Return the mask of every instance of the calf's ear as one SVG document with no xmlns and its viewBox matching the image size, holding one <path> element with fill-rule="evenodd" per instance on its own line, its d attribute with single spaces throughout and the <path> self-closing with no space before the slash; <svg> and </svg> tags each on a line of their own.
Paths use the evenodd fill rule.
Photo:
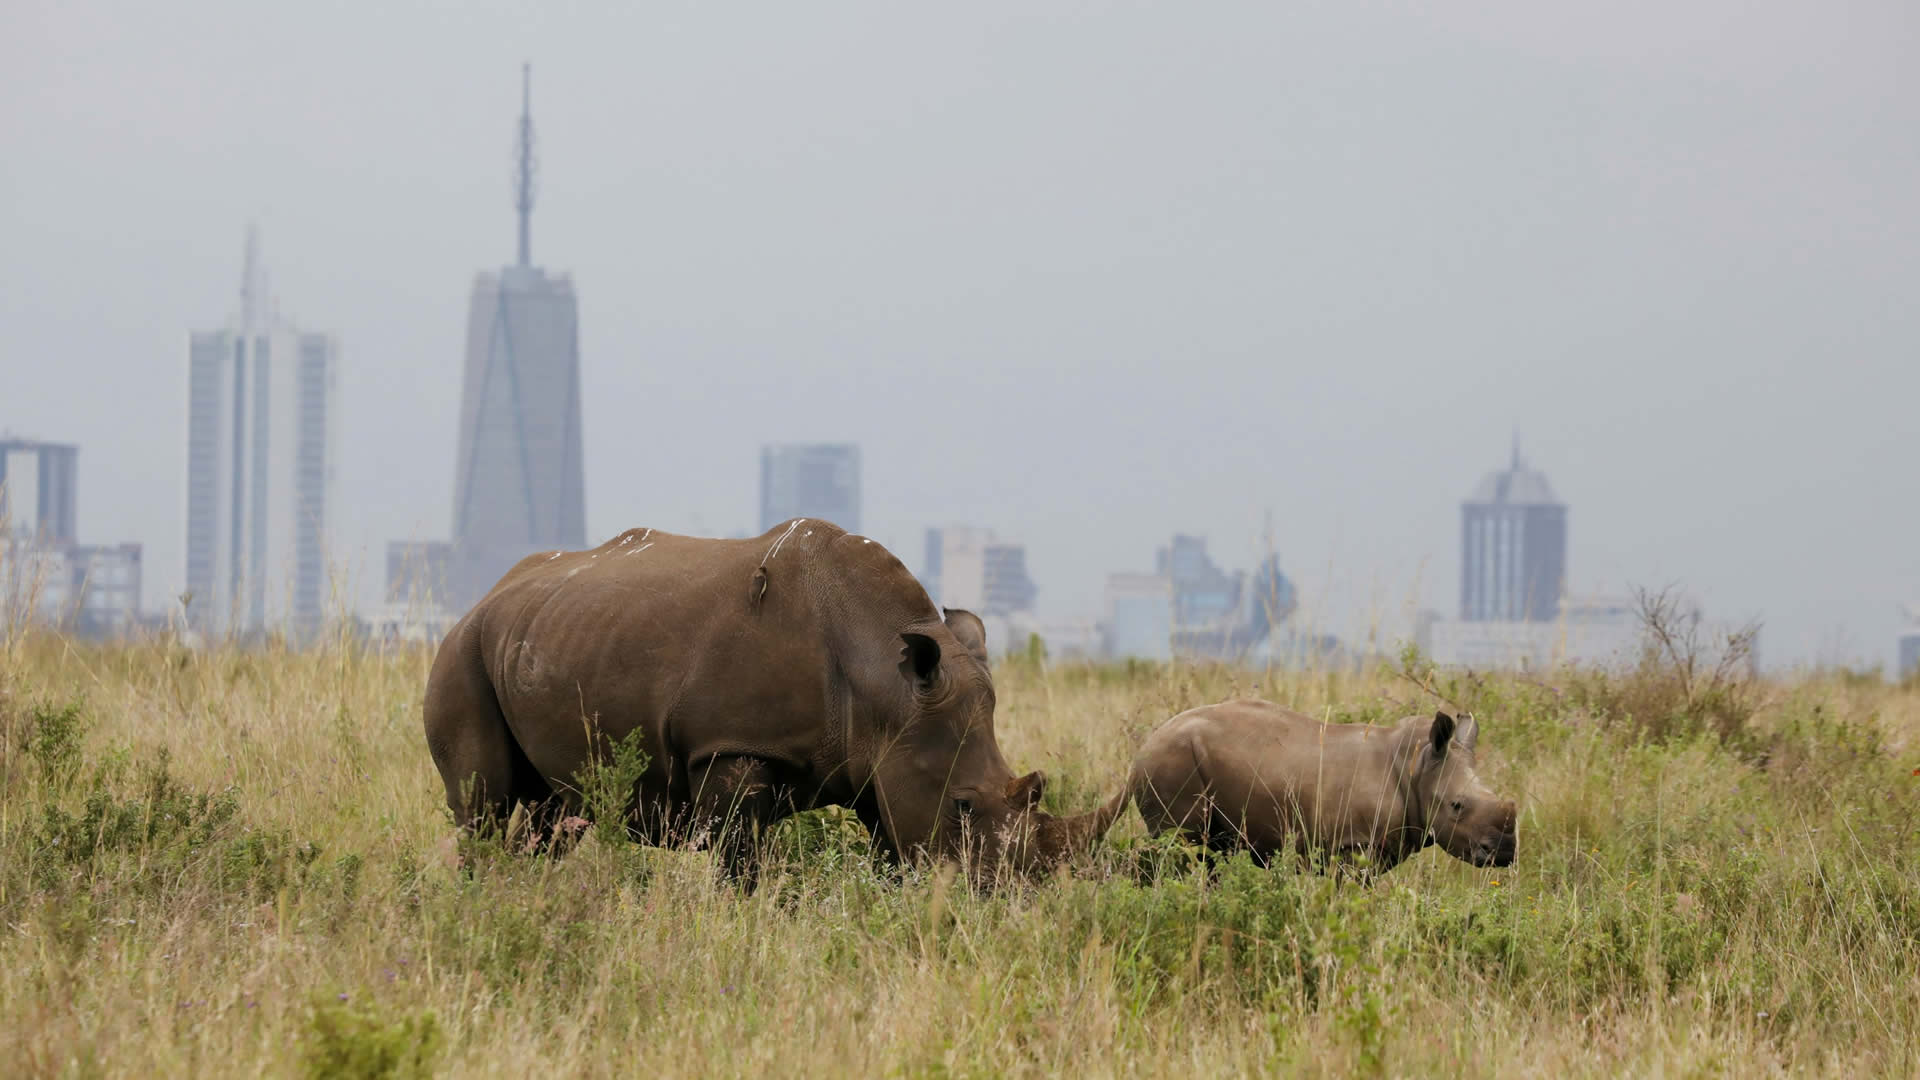
<svg viewBox="0 0 1920 1080">
<path fill-rule="evenodd" d="M 969 653 L 983 665 L 987 665 L 989 661 L 984 623 L 977 615 L 964 609 L 942 608 L 945 624 L 952 631 Z"/>
<path fill-rule="evenodd" d="M 1444 757 L 1456 728 L 1454 718 L 1443 712 L 1436 712 L 1431 730 L 1432 751 L 1435 760 Z"/>
<path fill-rule="evenodd" d="M 938 671 L 941 655 L 940 647 L 937 641 L 928 635 L 907 631 L 901 635 L 903 640 L 902 657 L 899 667 L 903 674 L 920 686 L 930 685 Z"/>
<path fill-rule="evenodd" d="M 1037 770 L 1008 783 L 1007 800 L 1016 811 L 1037 808 L 1042 800 L 1046 783 L 1046 778 L 1043 772 Z"/>
</svg>

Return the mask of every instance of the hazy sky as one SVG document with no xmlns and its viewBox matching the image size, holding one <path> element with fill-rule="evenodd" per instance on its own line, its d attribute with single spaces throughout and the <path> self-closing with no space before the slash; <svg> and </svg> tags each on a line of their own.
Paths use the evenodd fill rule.
<svg viewBox="0 0 1920 1080">
<path fill-rule="evenodd" d="M 386 540 L 448 533 L 465 306 L 474 273 L 513 258 L 510 165 L 521 61 L 532 61 L 541 171 L 534 260 L 574 275 L 581 302 L 589 531 L 596 540 L 631 524 L 723 534 L 754 528 L 760 442 L 849 439 L 864 446 L 865 529 L 917 567 L 925 525 L 965 521 L 1026 542 L 1046 615 L 1095 614 L 1107 570 L 1146 569 L 1171 531 L 1204 533 L 1227 566 L 1251 565 L 1270 508 L 1280 557 L 1325 625 L 1343 632 L 1457 604 L 1459 500 L 1506 457 L 1513 430 L 1570 509 L 1570 579 L 1577 592 L 1678 580 L 1723 615 L 1764 614 L 1768 660 L 1890 660 L 1899 602 L 1920 597 L 1920 9 L 1909 3 L 1612 2 L 1575 13 L 1540 4 L 742 5 L 13 3 L 0 12 L 0 428 L 80 444 L 82 538 L 144 542 L 149 603 L 181 587 L 187 332 L 222 325 L 237 304 L 244 225 L 255 220 L 282 313 L 342 340 L 339 538 L 372 598 Z"/>
</svg>

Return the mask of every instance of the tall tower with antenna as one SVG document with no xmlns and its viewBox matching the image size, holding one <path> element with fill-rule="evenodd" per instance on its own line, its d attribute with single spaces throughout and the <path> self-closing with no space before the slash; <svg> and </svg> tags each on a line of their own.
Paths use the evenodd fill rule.
<svg viewBox="0 0 1920 1080">
<path fill-rule="evenodd" d="M 516 263 L 476 275 L 471 295 L 467 327 L 460 427 L 456 452 L 451 562 L 443 603 L 457 612 L 477 601 L 517 559 L 536 550 L 585 547 L 584 482 L 577 299 L 570 276 L 534 265 L 531 258 L 531 222 L 537 177 L 529 68 L 523 66 L 522 107 L 517 129 L 513 199 L 519 228 Z"/>
</svg>

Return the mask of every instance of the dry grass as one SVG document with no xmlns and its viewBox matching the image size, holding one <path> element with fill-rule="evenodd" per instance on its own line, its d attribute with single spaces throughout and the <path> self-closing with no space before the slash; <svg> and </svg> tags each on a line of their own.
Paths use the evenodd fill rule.
<svg viewBox="0 0 1920 1080">
<path fill-rule="evenodd" d="M 102 649 L 26 635 L 0 656 L 0 1058 L 25 1075 L 271 1074 L 714 1075 L 1170 1075 L 1296 1072 L 1313 1075 L 1755 1075 L 1778 1072 L 1908 1076 L 1920 1071 L 1920 692 L 1837 678 L 1769 684 L 1735 746 L 1720 731 L 1624 722 L 1638 683 L 1574 703 L 1573 678 L 1439 680 L 1483 719 L 1483 775 L 1523 804 L 1520 864 L 1477 871 L 1429 850 L 1369 887 L 1230 863 L 1211 876 L 1175 847 L 1146 842 L 1131 815 L 1097 857 L 1041 886 L 979 897 L 940 872 L 880 873 L 831 816 L 788 830 L 762 888 L 746 897 L 715 881 L 710 857 L 587 840 L 567 859 L 493 856 L 468 880 L 448 866 L 450 828 L 419 728 L 427 655 L 321 651 L 192 654 L 164 644 Z M 1015 766 L 1047 768 L 1055 805 L 1079 809 L 1118 783 L 1138 736 L 1173 711 L 1238 692 L 1260 695 L 1337 719 L 1386 719 L 1429 706 L 1416 682 L 1395 672 L 1280 674 L 1183 667 L 1050 668 L 1022 660 L 999 669 L 1002 741 Z"/>
</svg>

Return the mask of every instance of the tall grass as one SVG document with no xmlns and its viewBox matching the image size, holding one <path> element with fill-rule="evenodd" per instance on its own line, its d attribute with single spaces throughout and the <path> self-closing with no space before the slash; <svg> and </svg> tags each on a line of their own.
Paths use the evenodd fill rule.
<svg viewBox="0 0 1920 1080">
<path fill-rule="evenodd" d="M 1449 698 L 1482 718 L 1481 775 L 1522 805 L 1519 863 L 1478 871 L 1431 850 L 1371 883 L 1201 862 L 1174 845 L 1147 841 L 1131 814 L 1102 849 L 1053 881 L 980 895 L 938 868 L 876 867 L 844 814 L 807 815 L 777 832 L 770 863 L 750 896 L 717 880 L 711 854 L 633 848 L 620 833 L 589 830 L 566 858 L 492 853 L 463 875 L 419 720 L 428 652 L 371 653 L 340 640 L 314 651 L 191 652 L 163 642 L 98 648 L 31 633 L 9 643 L 0 672 L 0 1057 L 25 1075 L 1041 1075 L 1176 1075 L 1286 1071 L 1314 1075 L 1917 1074 L 1920 1063 L 1920 690 L 1824 676 L 1765 683 L 1735 730 L 1633 715 L 1674 706 L 1643 678 L 1564 671 L 1520 680 L 1389 668 L 1283 673 L 1178 665 L 1071 666 L 1010 659 L 997 670 L 1001 742 L 1015 767 L 1047 769 L 1053 809 L 1081 809 L 1115 788 L 1141 735 L 1174 711 L 1236 694 L 1257 694 L 1335 720 L 1389 720 Z"/>
</svg>

